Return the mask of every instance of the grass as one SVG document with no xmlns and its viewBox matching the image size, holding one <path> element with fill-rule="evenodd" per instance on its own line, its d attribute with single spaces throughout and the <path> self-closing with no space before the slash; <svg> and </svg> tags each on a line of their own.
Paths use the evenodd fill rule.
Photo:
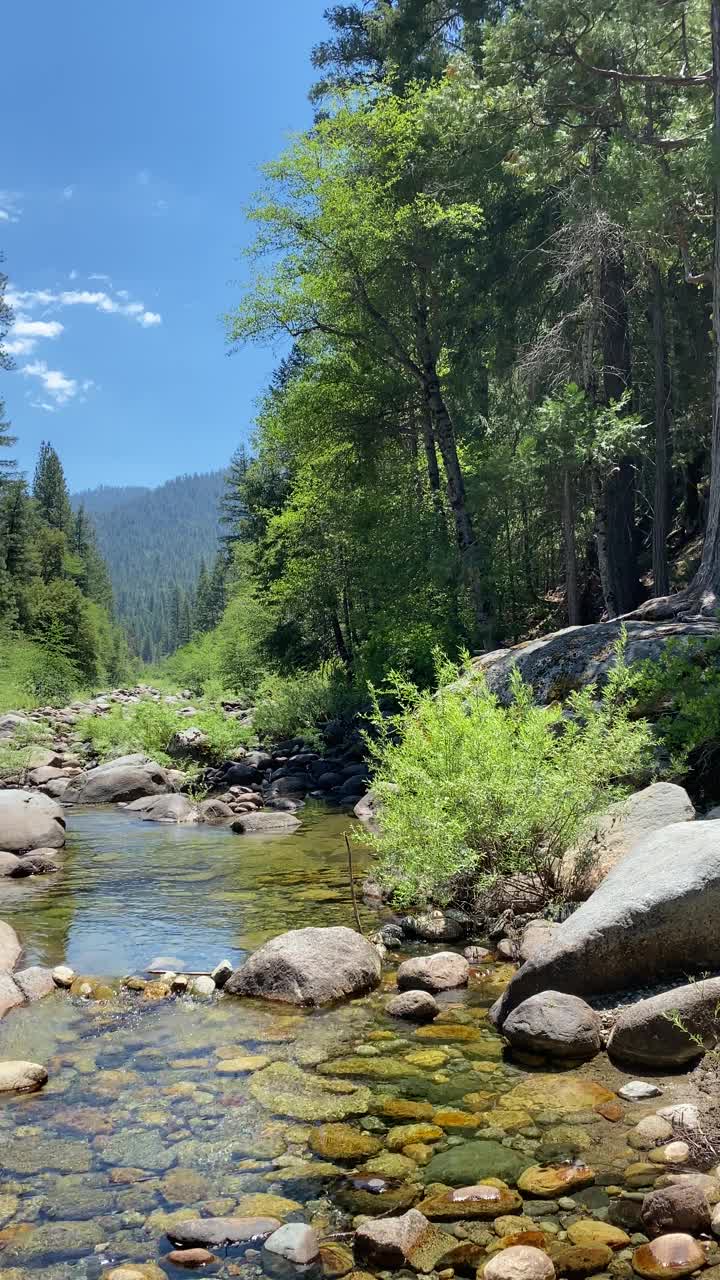
<svg viewBox="0 0 720 1280">
<path fill-rule="evenodd" d="M 207 736 L 207 758 L 218 761 L 227 758 L 239 747 L 245 745 L 250 737 L 250 731 L 225 714 L 219 706 L 198 702 L 197 714 L 192 717 L 183 716 L 176 706 L 148 699 L 130 706 L 116 705 L 104 715 L 84 717 L 77 725 L 78 736 L 104 761 L 127 754 L 142 752 L 161 763 L 169 764 L 173 761 L 168 749 L 175 734 L 190 727 L 197 727 Z"/>
</svg>

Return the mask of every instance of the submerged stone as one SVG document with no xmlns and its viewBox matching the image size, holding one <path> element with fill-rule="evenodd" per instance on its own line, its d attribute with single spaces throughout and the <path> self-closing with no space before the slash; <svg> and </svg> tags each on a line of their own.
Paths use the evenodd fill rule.
<svg viewBox="0 0 720 1280">
<path fill-rule="evenodd" d="M 522 1198 L 516 1191 L 487 1184 L 477 1184 L 431 1196 L 421 1202 L 417 1207 L 429 1219 L 451 1221 L 469 1219 L 494 1220 L 503 1215 L 510 1215 L 522 1208 Z"/>
<path fill-rule="evenodd" d="M 563 1164 L 543 1166 L 536 1165 L 526 1169 L 518 1179 L 518 1186 L 520 1190 L 534 1196 L 545 1198 L 551 1198 L 566 1194 L 573 1189 L 587 1186 L 595 1181 L 595 1173 L 590 1167 L 580 1163 Z"/>
<path fill-rule="evenodd" d="M 440 1182 L 455 1187 L 463 1187 L 480 1183 L 490 1175 L 510 1183 L 515 1182 L 527 1163 L 527 1158 L 498 1142 L 490 1140 L 479 1140 L 466 1142 L 434 1155 L 424 1170 L 425 1183 Z"/>
<path fill-rule="evenodd" d="M 338 1121 L 352 1115 L 363 1115 L 369 1110 L 371 1098 L 370 1091 L 366 1087 L 351 1088 L 349 1092 L 340 1093 L 336 1086 L 346 1082 L 322 1079 L 317 1073 L 310 1074 L 290 1063 L 277 1062 L 254 1074 L 251 1079 L 250 1090 L 254 1098 L 264 1107 L 275 1114 L 306 1121 Z"/>
<path fill-rule="evenodd" d="M 704 1266 L 706 1262 L 705 1254 L 700 1244 L 689 1235 L 682 1233 L 674 1233 L 661 1236 L 652 1241 L 637 1248 L 633 1254 L 632 1265 L 636 1273 L 647 1280 L 665 1280 L 669 1278 L 686 1276 Z"/>
<path fill-rule="evenodd" d="M 379 1140 L 357 1130 L 349 1125 L 339 1123 L 321 1125 L 312 1131 L 310 1138 L 310 1147 L 313 1152 L 325 1159 L 352 1159 L 375 1155 L 382 1149 L 382 1144 Z"/>
</svg>

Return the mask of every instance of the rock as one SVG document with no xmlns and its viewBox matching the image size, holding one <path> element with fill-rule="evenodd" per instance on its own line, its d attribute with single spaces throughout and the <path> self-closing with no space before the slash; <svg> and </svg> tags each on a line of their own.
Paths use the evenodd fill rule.
<svg viewBox="0 0 720 1280">
<path fill-rule="evenodd" d="M 464 949 L 463 954 L 470 964 L 475 966 L 483 964 L 491 959 L 492 955 L 491 951 L 485 947 L 477 945 L 470 945 Z"/>
<path fill-rule="evenodd" d="M 594 891 L 606 876 L 641 840 L 670 825 L 692 821 L 695 817 L 695 809 L 685 789 L 673 783 L 654 783 L 617 804 L 607 813 L 595 821 L 590 833 L 592 856 L 590 861 L 582 854 L 568 854 L 563 867 L 563 875 L 574 881 L 583 897 Z"/>
<path fill-rule="evenodd" d="M 316 1073 L 308 1074 L 290 1062 L 275 1062 L 263 1070 L 255 1073 L 251 1077 L 250 1094 L 271 1113 L 303 1121 L 339 1121 L 354 1115 L 364 1115 L 368 1112 L 371 1097 L 369 1089 L 362 1087 L 345 1092 L 344 1083 L 341 1092 L 337 1086 L 343 1082 L 324 1079 Z"/>
<path fill-rule="evenodd" d="M 508 1183 L 514 1183 L 523 1169 L 526 1168 L 527 1158 L 496 1141 L 483 1139 L 465 1142 L 434 1155 L 423 1171 L 425 1184 L 442 1183 L 452 1187 L 463 1187 L 480 1184 L 488 1177 L 497 1177 Z"/>
<path fill-rule="evenodd" d="M 614 1250 L 620 1249 L 630 1244 L 630 1237 L 623 1229 L 606 1222 L 587 1219 L 582 1219 L 571 1224 L 568 1228 L 568 1238 L 573 1245 L 594 1247 L 599 1245 L 608 1247 Z"/>
<path fill-rule="evenodd" d="M 32 966 L 22 971 L 18 972 L 14 975 L 14 980 L 25 998 L 31 1003 L 35 1002 L 51 994 L 56 988 L 52 972 L 41 966 Z"/>
<path fill-rule="evenodd" d="M 10 975 L 5 972 L 0 972 L 0 1018 L 4 1017 L 6 1013 L 24 1003 L 24 996 Z"/>
<path fill-rule="evenodd" d="M 549 1256 L 540 1249 L 524 1245 L 515 1245 L 497 1252 L 487 1261 L 482 1271 L 483 1280 L 554 1280 L 555 1268 Z"/>
<path fill-rule="evenodd" d="M 16 713 L 9 712 L 0 715 L 0 740 L 10 740 L 19 735 L 23 736 L 37 732 L 38 727 L 34 721 L 29 718 Z"/>
<path fill-rule="evenodd" d="M 390 1129 L 385 1138 L 385 1145 L 390 1152 L 401 1152 L 409 1145 L 419 1143 L 426 1144 L 436 1142 L 444 1138 L 444 1131 L 439 1125 L 426 1122 L 417 1122 L 395 1126 Z"/>
<path fill-rule="evenodd" d="M 633 1254 L 632 1265 L 635 1272 L 646 1280 L 664 1280 L 668 1278 L 685 1276 L 704 1266 L 706 1261 L 705 1254 L 701 1246 L 689 1234 L 673 1233 L 658 1238 L 637 1248 Z"/>
<path fill-rule="evenodd" d="M 0 878 L 22 878 L 32 874 L 32 867 L 28 859 L 23 859 L 12 853 L 8 852 L 0 851 Z"/>
<path fill-rule="evenodd" d="M 126 805 L 128 811 L 137 813 L 141 820 L 172 824 L 171 823 L 183 824 L 197 822 L 197 810 L 186 796 L 176 793 L 141 798 Z"/>
<path fill-rule="evenodd" d="M 643 1200 L 641 1216 L 642 1230 L 648 1235 L 652 1237 L 674 1232 L 684 1232 L 692 1235 L 707 1234 L 710 1229 L 711 1218 L 710 1207 L 703 1191 L 696 1186 L 679 1184 L 667 1186 L 648 1193 Z"/>
<path fill-rule="evenodd" d="M 259 1243 L 265 1240 L 281 1227 L 280 1221 L 272 1217 L 209 1217 L 207 1218 L 192 1218 L 174 1225 L 170 1232 L 170 1238 L 174 1243 L 186 1247 L 205 1246 L 220 1247 L 232 1245 Z"/>
<path fill-rule="evenodd" d="M 56 987 L 63 989 L 70 989 L 76 977 L 74 970 L 68 966 L 61 965 L 55 967 L 52 972 L 52 978 Z"/>
<path fill-rule="evenodd" d="M 625 660 L 629 663 L 648 658 L 657 658 L 670 641 L 718 636 L 718 624 L 711 619 L 688 622 L 669 622 L 622 620 L 571 627 L 503 649 L 480 655 L 473 659 L 471 673 L 458 682 L 458 688 L 470 683 L 474 675 L 484 675 L 492 692 L 505 702 L 510 702 L 510 675 L 516 667 L 532 688 L 536 702 L 546 704 L 567 696 L 570 691 L 578 690 L 595 681 L 602 683 L 615 663 L 614 646 L 625 630 L 626 638 Z"/>
<path fill-rule="evenodd" d="M 231 807 L 218 799 L 208 799 L 201 802 L 198 808 L 198 819 L 200 823 L 219 826 L 226 825 L 233 820 L 235 816 Z"/>
<path fill-rule="evenodd" d="M 578 1189 L 591 1185 L 595 1180 L 595 1173 L 591 1168 L 579 1162 L 542 1166 L 532 1166 L 524 1171 L 517 1181 L 518 1188 L 528 1194 L 545 1199 L 552 1199 Z"/>
<path fill-rule="evenodd" d="M 607 1271 L 609 1266 L 615 1265 L 612 1261 L 612 1250 L 606 1245 L 583 1246 L 550 1240 L 547 1246 L 547 1251 L 558 1273 L 572 1277 L 583 1277 Z"/>
<path fill-rule="evenodd" d="M 657 1164 L 676 1165 L 682 1165 L 688 1162 L 690 1157 L 690 1149 L 688 1143 L 681 1141 L 672 1141 L 663 1146 L 653 1148 L 648 1154 L 649 1161 Z"/>
<path fill-rule="evenodd" d="M 546 920 L 534 920 L 527 925 L 523 932 L 518 950 L 519 958 L 522 963 L 532 958 L 545 946 L 551 942 L 558 928 L 557 923 Z"/>
<path fill-rule="evenodd" d="M 697 1105 L 689 1103 L 676 1103 L 658 1110 L 657 1115 L 666 1120 L 673 1126 L 677 1126 L 689 1131 L 697 1130 L 701 1127 L 700 1120 L 700 1111 Z"/>
<path fill-rule="evenodd" d="M 269 1275 L 282 1277 L 293 1274 L 296 1267 L 305 1267 L 318 1258 L 320 1245 L 317 1234 L 308 1224 L 298 1222 L 281 1225 L 264 1243 L 262 1252 L 264 1271 Z"/>
<path fill-rule="evenodd" d="M 235 817 L 231 824 L 231 830 L 238 834 L 275 834 L 290 833 L 296 830 L 300 825 L 300 821 L 292 813 L 278 810 L 242 814 L 240 817 Z"/>
<path fill-rule="evenodd" d="M 216 994 L 217 987 L 212 977 L 208 975 L 198 975 L 191 979 L 189 985 L 189 993 L 194 996 L 200 998 L 209 998 Z"/>
<path fill-rule="evenodd" d="M 61 806 L 48 797 L 41 794 L 22 790 L 7 789 L 0 791 L 0 849 L 14 854 L 27 852 L 41 848 L 61 848 L 65 843 L 65 818 Z"/>
<path fill-rule="evenodd" d="M 382 966 L 378 951 L 360 933 L 345 927 L 316 928 L 311 927 L 283 933 L 267 943 L 251 956 L 231 977 L 225 987 L 227 993 L 283 1001 L 296 1005 L 316 1007 L 336 1000 L 366 993 L 376 987 L 380 981 Z"/>
<path fill-rule="evenodd" d="M 711 978 L 670 990 L 623 1008 L 620 1012 L 608 1043 L 608 1054 L 621 1061 L 656 1067 L 677 1066 L 701 1056 L 703 1043 L 707 1049 L 717 1042 L 716 1010 L 720 999 L 720 978 Z M 673 1020 L 676 1014 L 679 1018 L 681 1026 Z"/>
<path fill-rule="evenodd" d="M 560 992 L 547 990 L 525 1000 L 514 1009 L 503 1024 L 502 1032 L 513 1048 L 544 1054 L 559 1058 L 583 1059 L 595 1056 L 602 1048 L 601 1030 L 602 1024 L 600 1016 L 578 997 Z"/>
<path fill-rule="evenodd" d="M 386 1005 L 386 1011 L 389 1016 L 420 1023 L 431 1022 L 440 1012 L 439 1006 L 432 995 L 428 992 L 423 990 L 410 990 L 391 998 Z"/>
<path fill-rule="evenodd" d="M 22 947 L 14 929 L 4 921 L 0 921 L 0 973 L 13 971 L 22 952 Z"/>
<path fill-rule="evenodd" d="M 445 1251 L 456 1243 L 454 1239 L 429 1222 L 423 1215 L 413 1208 L 400 1217 L 377 1219 L 362 1223 L 356 1230 L 354 1248 L 356 1261 L 382 1268 L 393 1269 L 409 1266 L 418 1271 L 425 1272 L 433 1270 L 435 1264 Z"/>
<path fill-rule="evenodd" d="M 397 984 L 400 991 L 415 990 L 422 990 L 432 993 L 456 988 L 468 985 L 470 964 L 464 957 L 454 952 L 439 952 L 430 956 L 413 958 L 402 963 L 397 970 Z"/>
<path fill-rule="evenodd" d="M 629 1081 L 618 1090 L 618 1096 L 627 1101 L 639 1101 L 662 1095 L 662 1091 L 658 1086 L 642 1081 L 637 1080 L 635 1081 Z"/>
<path fill-rule="evenodd" d="M 172 1265 L 189 1269 L 197 1269 L 217 1262 L 218 1258 L 205 1248 L 192 1248 L 188 1249 L 172 1250 L 164 1259 Z"/>
<path fill-rule="evenodd" d="M 382 808 L 382 803 L 376 792 L 371 788 L 356 804 L 353 810 L 354 816 L 367 825 L 377 827 L 378 823 L 378 819 Z"/>
<path fill-rule="evenodd" d="M 452 915 L 439 910 L 433 910 L 417 916 L 404 917 L 403 925 L 404 931 L 410 936 L 426 942 L 450 942 L 457 941 L 465 935 L 465 927 L 459 919 Z"/>
<path fill-rule="evenodd" d="M 223 989 L 234 971 L 231 963 L 227 960 L 222 960 L 212 971 L 210 976 L 218 989 Z"/>
<path fill-rule="evenodd" d="M 692 822 L 670 826 L 642 840 L 609 874 L 596 891 L 557 930 L 551 943 L 521 967 L 492 1011 L 493 1021 L 501 1027 L 512 1009 L 529 997 L 547 989 L 579 994 L 606 992 L 650 982 L 687 970 L 689 959 L 697 970 L 712 970 L 716 962 L 716 939 L 720 923 L 720 845 L 714 824 Z"/>
<path fill-rule="evenodd" d="M 320 1125 L 312 1130 L 309 1144 L 312 1151 L 323 1159 L 330 1160 L 355 1160 L 377 1154 L 383 1148 L 380 1141 L 345 1124 L 337 1123 Z"/>
<path fill-rule="evenodd" d="M 74 779 L 64 795 L 65 804 L 96 805 L 135 801 L 143 797 L 163 794 L 171 790 L 166 770 L 156 763 L 134 755 L 122 761 L 117 760 L 83 772 Z"/>
<path fill-rule="evenodd" d="M 418 1208 L 429 1220 L 442 1220 L 454 1222 L 460 1220 L 495 1220 L 499 1217 L 511 1215 L 522 1209 L 522 1199 L 518 1193 L 507 1188 L 480 1183 L 474 1186 L 457 1188 L 453 1191 L 431 1196 L 419 1203 Z"/>
<path fill-rule="evenodd" d="M 47 1069 L 42 1065 L 25 1061 L 0 1061 L 0 1093 L 11 1092 L 25 1093 L 37 1091 L 47 1083 L 48 1077 Z"/>
</svg>

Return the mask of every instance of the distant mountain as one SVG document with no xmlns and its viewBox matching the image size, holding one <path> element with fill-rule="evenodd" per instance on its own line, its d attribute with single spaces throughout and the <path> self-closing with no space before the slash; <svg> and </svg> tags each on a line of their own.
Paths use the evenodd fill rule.
<svg viewBox="0 0 720 1280">
<path fill-rule="evenodd" d="M 73 495 L 73 506 L 83 505 L 95 525 L 99 547 L 107 564 L 113 585 L 117 615 L 126 627 L 138 655 L 151 662 L 171 651 L 186 638 L 189 606 L 203 561 L 210 568 L 217 552 L 219 532 L 218 506 L 224 483 L 224 470 L 205 474 L 181 476 L 156 488 L 102 486 Z"/>
</svg>

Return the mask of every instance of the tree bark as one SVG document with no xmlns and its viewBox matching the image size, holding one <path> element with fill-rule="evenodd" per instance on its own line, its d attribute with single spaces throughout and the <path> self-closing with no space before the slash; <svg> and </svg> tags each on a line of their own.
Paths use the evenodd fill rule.
<svg viewBox="0 0 720 1280">
<path fill-rule="evenodd" d="M 611 612 L 610 603 L 606 595 L 606 605 L 611 616 L 629 611 L 637 605 L 641 592 L 637 559 L 635 516 L 635 467 L 631 456 L 622 457 L 606 481 L 607 543 L 607 562 L 611 595 L 614 601 L 615 614 Z M 603 262 L 600 283 L 603 323 L 603 390 L 606 403 L 618 402 L 630 385 L 631 367 L 625 269 L 623 256 L 618 252 L 607 256 Z"/>
<path fill-rule="evenodd" d="M 569 468 L 565 467 L 563 471 L 561 501 L 561 519 L 565 564 L 566 596 L 568 619 L 569 625 L 578 625 L 581 620 L 578 574 L 574 498 Z"/>
<path fill-rule="evenodd" d="M 600 578 L 607 611 L 610 618 L 616 617 L 618 613 L 616 601 L 614 596 L 609 563 L 606 498 L 606 489 L 598 475 L 594 474 L 592 480 L 592 484 L 595 514 L 595 537 Z"/>
<path fill-rule="evenodd" d="M 665 302 L 662 276 L 657 264 L 652 264 L 651 271 L 652 296 L 650 305 L 653 336 L 655 396 L 655 467 L 652 553 L 653 565 L 653 596 L 666 596 L 669 592 L 668 541 L 670 529 L 670 434 L 671 426 L 670 387 L 665 319 Z"/>
<path fill-rule="evenodd" d="M 426 397 L 423 407 L 422 429 L 429 484 L 433 505 L 438 516 L 444 519 L 444 513 L 440 489 L 440 477 L 435 440 L 433 429 L 432 413 Z"/>
</svg>

